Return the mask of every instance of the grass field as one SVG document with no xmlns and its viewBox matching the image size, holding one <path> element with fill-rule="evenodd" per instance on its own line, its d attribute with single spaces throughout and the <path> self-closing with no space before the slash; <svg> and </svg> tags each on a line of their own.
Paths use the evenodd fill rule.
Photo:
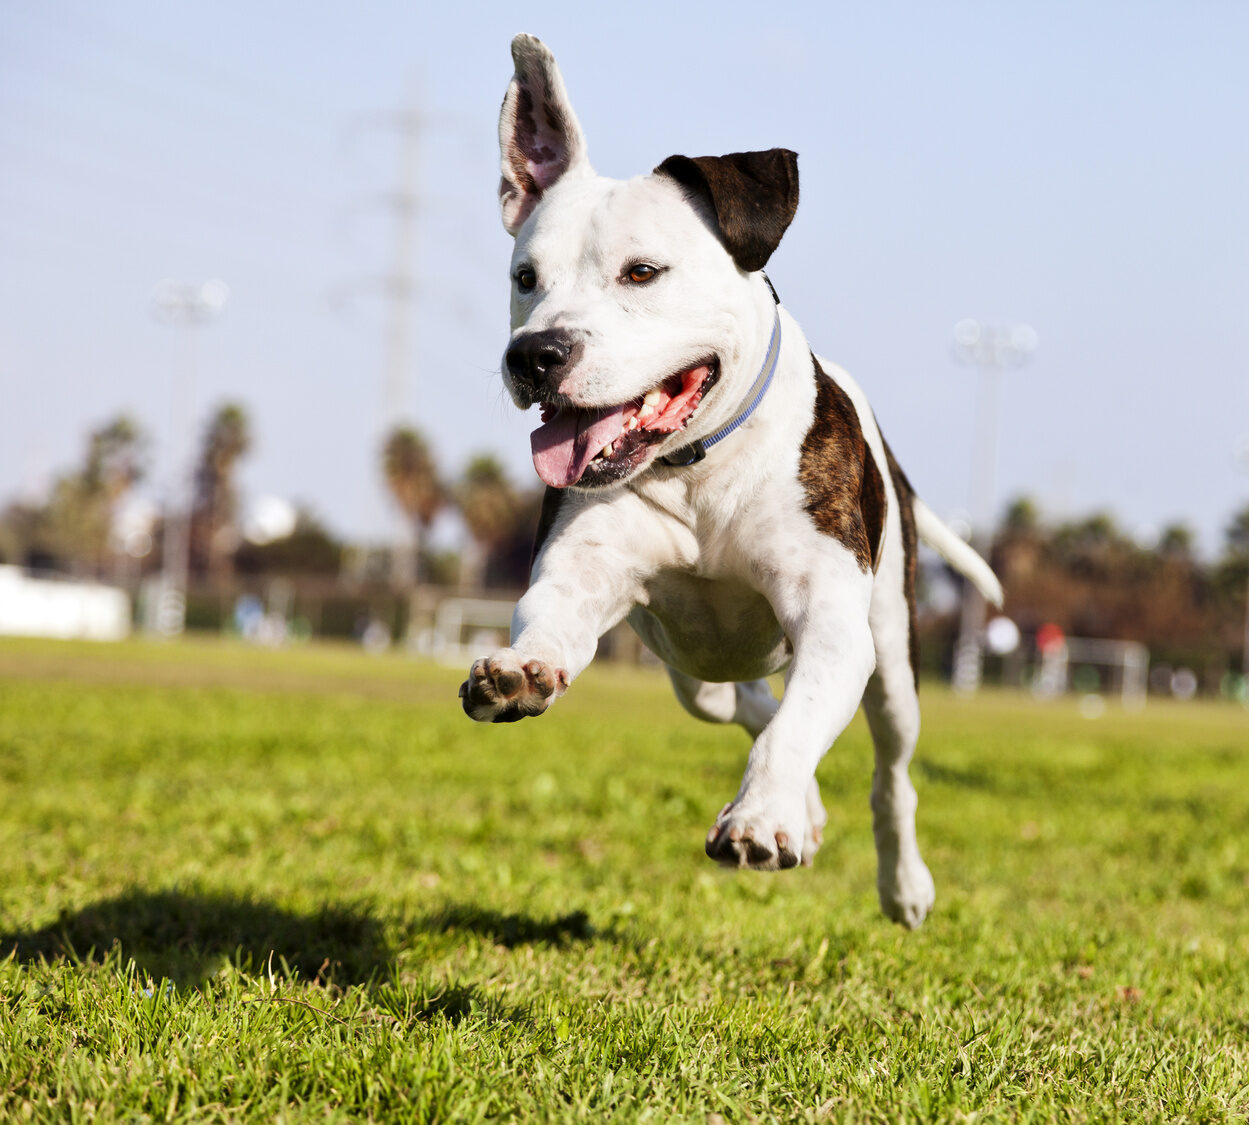
<svg viewBox="0 0 1249 1125">
<path fill-rule="evenodd" d="M 0 641 L 0 1120 L 693 1121 L 1243 1121 L 1249 1113 L 1249 713 L 1229 706 L 1152 704 L 1141 714 L 1082 719 L 1073 705 L 990 695 L 968 703 L 925 689 L 925 730 L 916 767 L 921 841 L 938 886 L 937 911 L 911 935 L 878 915 L 867 801 L 871 752 L 859 719 L 820 767 L 831 828 L 814 868 L 769 875 L 720 871 L 702 856 L 703 833 L 736 786 L 748 744 L 742 732 L 699 725 L 679 712 L 660 675 L 632 669 L 592 669 L 546 718 L 480 728 L 459 713 L 456 671 L 326 647 L 270 654 L 212 642 L 98 647 Z"/>
</svg>

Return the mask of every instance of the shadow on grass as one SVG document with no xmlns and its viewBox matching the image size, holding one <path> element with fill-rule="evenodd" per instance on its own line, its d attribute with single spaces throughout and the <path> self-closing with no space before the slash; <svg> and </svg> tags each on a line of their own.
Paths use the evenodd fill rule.
<svg viewBox="0 0 1249 1125">
<path fill-rule="evenodd" d="M 447 982 L 440 986 L 410 987 L 385 984 L 373 991 L 371 998 L 373 1006 L 394 1020 L 400 1026 L 410 1027 L 418 1023 L 428 1024 L 443 1021 L 457 1026 L 469 1018 L 486 1024 L 533 1024 L 533 1015 L 528 1005 L 510 1003 L 502 996 L 479 985 Z"/>
<path fill-rule="evenodd" d="M 228 963 L 258 974 L 270 963 L 281 974 L 297 973 L 302 979 L 346 987 L 383 979 L 392 974 L 398 950 L 382 922 L 359 909 L 327 906 L 310 913 L 297 913 L 261 901 L 208 892 L 135 890 L 63 915 L 44 929 L 0 934 L 0 959 L 14 951 L 21 962 L 66 960 L 98 964 L 116 952 L 123 964 L 132 959 L 140 973 L 155 980 L 168 979 L 180 987 L 202 984 Z M 564 947 L 610 936 L 597 934 L 584 911 L 548 918 L 502 913 L 473 905 L 451 904 L 398 926 L 400 937 L 419 933 L 476 934 L 507 948 L 525 945 Z"/>
<path fill-rule="evenodd" d="M 917 759 L 912 762 L 912 767 L 918 775 L 926 780 L 949 785 L 953 787 L 981 790 L 993 790 L 1000 787 L 997 781 L 986 769 L 961 769 L 926 760 Z"/>
<path fill-rule="evenodd" d="M 170 891 L 134 891 L 62 915 L 56 922 L 39 930 L 0 934 L 0 956 L 14 949 L 20 962 L 65 959 L 88 962 L 102 960 L 117 946 L 123 959 L 133 959 L 139 971 L 154 979 L 169 979 L 180 986 L 203 982 L 229 961 L 248 971 L 260 971 L 272 957 L 275 970 L 288 970 L 308 979 L 345 985 L 362 983 L 389 969 L 395 955 L 379 922 L 364 913 L 332 906 L 302 915 L 267 903 L 220 894 Z"/>
<path fill-rule="evenodd" d="M 423 928 L 448 932 L 470 932 L 490 939 L 496 944 L 509 948 L 525 945 L 565 946 L 578 942 L 588 942 L 598 937 L 611 938 L 612 934 L 601 934 L 592 927 L 586 912 L 577 911 L 549 919 L 540 919 L 524 914 L 506 914 L 473 906 L 452 905 L 430 916 Z"/>
</svg>

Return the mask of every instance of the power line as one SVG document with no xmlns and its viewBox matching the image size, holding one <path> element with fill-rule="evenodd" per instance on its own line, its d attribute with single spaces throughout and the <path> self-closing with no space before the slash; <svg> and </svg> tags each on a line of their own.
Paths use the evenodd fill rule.
<svg viewBox="0 0 1249 1125">
<path fill-rule="evenodd" d="M 391 263 L 388 272 L 359 280 L 336 290 L 337 303 L 342 304 L 347 293 L 369 290 L 383 294 L 389 307 L 381 407 L 383 427 L 387 432 L 401 421 L 408 398 L 412 359 L 412 333 L 416 286 L 415 279 L 418 221 L 421 202 L 418 190 L 420 146 L 427 123 L 426 117 L 414 108 L 409 110 L 370 113 L 353 123 L 347 135 L 349 141 L 354 140 L 364 129 L 381 127 L 397 135 L 398 156 L 395 190 L 372 203 L 379 203 L 391 212 L 393 218 Z"/>
</svg>

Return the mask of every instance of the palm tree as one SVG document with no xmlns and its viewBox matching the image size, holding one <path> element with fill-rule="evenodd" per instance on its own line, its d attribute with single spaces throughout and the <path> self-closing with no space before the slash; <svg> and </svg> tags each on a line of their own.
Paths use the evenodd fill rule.
<svg viewBox="0 0 1249 1125">
<path fill-rule="evenodd" d="M 1021 495 L 1012 500 L 1005 509 L 995 536 L 991 561 L 1008 589 L 1020 581 L 1029 577 L 1035 572 L 1043 549 L 1045 536 L 1042 528 L 1039 508 L 1031 497 Z"/>
<path fill-rule="evenodd" d="M 1011 535 L 1036 535 L 1040 526 L 1040 515 L 1038 507 L 1034 499 L 1025 495 L 1020 495 L 1009 502 L 1004 511 L 1000 528 L 1000 534 Z"/>
<path fill-rule="evenodd" d="M 125 551 L 115 551 L 117 543 L 114 534 L 123 500 L 130 491 L 144 476 L 147 450 L 147 439 L 135 421 L 127 415 L 120 415 L 91 434 L 86 476 L 97 482 L 102 504 L 105 509 L 108 524 L 107 549 L 113 556 L 113 575 L 116 580 L 125 580 Z"/>
<path fill-rule="evenodd" d="M 90 433 L 83 468 L 57 479 L 47 509 L 49 532 L 55 553 L 63 559 L 72 560 L 76 569 L 98 575 L 109 551 L 110 535 L 117 506 L 130 488 L 142 478 L 146 441 L 137 424 L 127 416 L 121 415 Z"/>
<path fill-rule="evenodd" d="M 225 402 L 216 409 L 204 431 L 203 443 L 195 471 L 195 494 L 193 508 L 193 540 L 199 539 L 201 557 L 205 559 L 209 573 L 220 576 L 227 572 L 239 541 L 236 528 L 238 500 L 235 479 L 238 462 L 252 447 L 251 426 L 245 407 L 236 402 Z"/>
<path fill-rule="evenodd" d="M 1244 558 L 1249 559 L 1249 504 L 1235 513 L 1225 529 L 1224 536 L 1224 547 L 1225 555 L 1229 558 Z"/>
<path fill-rule="evenodd" d="M 1192 563 L 1195 536 L 1190 526 L 1181 522 L 1174 522 L 1163 528 L 1159 536 L 1156 550 L 1159 555 L 1173 562 Z"/>
<path fill-rule="evenodd" d="M 127 415 L 120 415 L 90 434 L 87 464 L 84 475 L 105 493 L 110 504 L 118 502 L 127 491 L 142 479 L 144 471 L 143 463 L 146 453 L 146 439 L 136 422 Z"/>
<path fill-rule="evenodd" d="M 419 578 L 419 560 L 424 533 L 445 501 L 445 490 L 440 480 L 430 447 L 422 435 L 411 426 L 397 426 L 386 437 L 382 450 L 383 470 L 388 488 L 409 523 L 412 542 L 410 559 L 396 578 L 415 585 Z"/>
<path fill-rule="evenodd" d="M 491 552 L 510 537 L 515 528 L 519 506 L 516 492 L 497 458 L 489 454 L 479 454 L 471 459 L 456 490 L 457 503 L 472 540 L 463 557 L 462 569 L 464 585 L 479 588 L 483 583 L 486 562 Z"/>
<path fill-rule="evenodd" d="M 1249 504 L 1233 515 L 1224 532 L 1224 554 L 1216 572 L 1219 584 L 1244 591 L 1243 628 L 1241 643 L 1241 675 L 1249 678 Z"/>
</svg>

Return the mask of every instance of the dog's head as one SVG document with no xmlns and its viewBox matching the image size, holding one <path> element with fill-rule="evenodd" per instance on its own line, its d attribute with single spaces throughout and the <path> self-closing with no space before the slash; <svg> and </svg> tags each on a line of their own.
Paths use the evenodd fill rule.
<svg viewBox="0 0 1249 1125">
<path fill-rule="evenodd" d="M 732 417 L 765 349 L 773 315 L 760 316 L 761 271 L 793 218 L 798 198 L 797 155 L 785 149 L 713 157 L 669 156 L 652 174 L 621 182 L 600 177 L 589 166 L 586 144 L 552 54 L 536 37 L 519 35 L 511 43 L 515 69 L 499 118 L 502 174 L 499 191 L 504 226 L 517 240 L 512 258 L 511 337 L 503 362 L 505 385 L 520 408 L 541 404 L 543 423 L 532 435 L 534 467 L 552 487 L 600 488 L 621 482 Z"/>
</svg>

